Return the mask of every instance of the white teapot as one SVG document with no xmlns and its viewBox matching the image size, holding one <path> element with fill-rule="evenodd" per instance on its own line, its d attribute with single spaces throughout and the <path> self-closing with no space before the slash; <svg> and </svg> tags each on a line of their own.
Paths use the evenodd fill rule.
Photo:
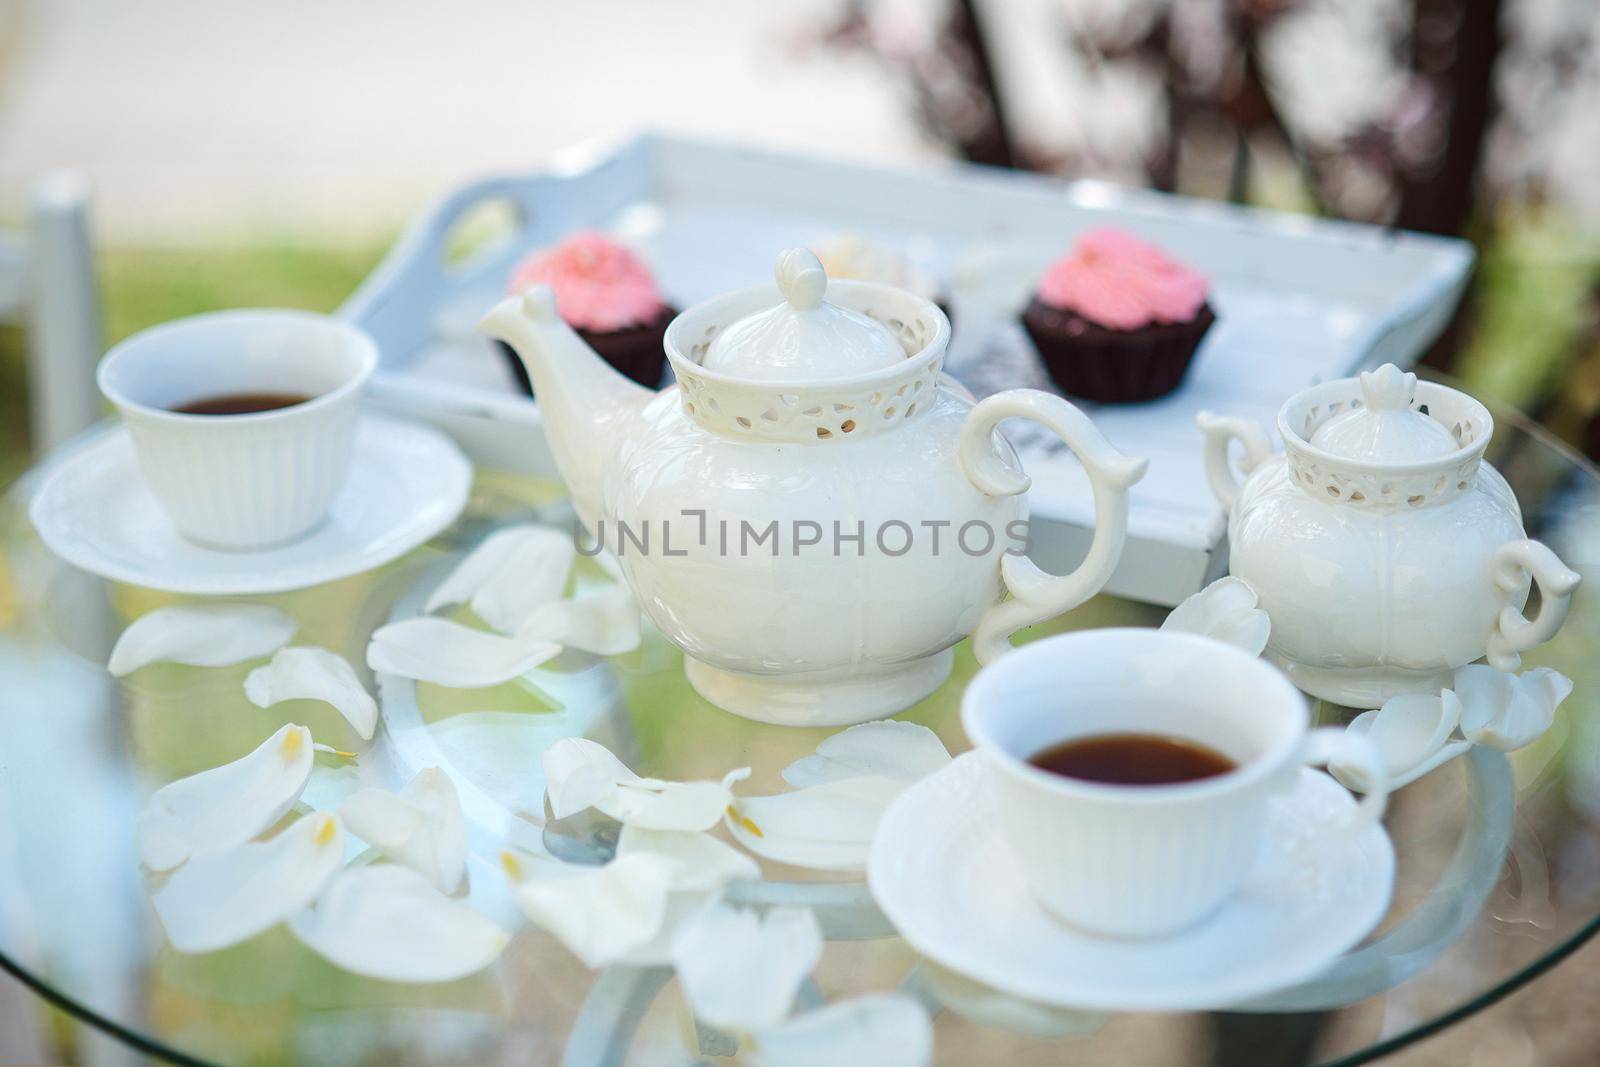
<svg viewBox="0 0 1600 1067">
<path fill-rule="evenodd" d="M 655 394 L 615 372 L 558 318 L 551 291 L 541 286 L 500 302 L 479 328 L 513 346 L 529 370 L 555 458 L 583 523 L 613 552 L 642 606 L 662 632 L 685 652 L 688 679 L 713 704 L 762 722 L 836 726 L 892 715 L 941 685 L 952 665 L 951 646 L 971 634 L 980 662 L 1001 654 L 1014 631 L 1069 610 L 1099 592 L 1117 564 L 1126 537 L 1129 486 L 1142 476 L 1147 462 L 1118 453 L 1081 411 L 1059 397 L 1029 389 L 1001 393 L 980 402 L 941 370 L 951 330 L 934 303 L 886 285 L 828 280 L 815 255 L 793 248 L 778 259 L 777 289 L 765 286 L 717 297 L 681 313 L 666 330 L 665 349 L 679 384 Z M 1085 466 L 1093 487 L 1098 522 L 1087 557 L 1070 576 L 1050 577 L 1024 556 L 1027 479 L 996 425 L 1013 416 L 1033 419 L 1059 433 Z"/>
<path fill-rule="evenodd" d="M 1282 406 L 1277 421 L 1286 452 L 1276 455 L 1264 430 L 1251 421 L 1200 412 L 1208 481 L 1227 514 L 1231 572 L 1253 586 L 1272 623 L 1268 653 L 1304 692 L 1347 706 L 1372 709 L 1398 693 L 1433 693 L 1449 686 L 1452 669 L 1484 657 L 1499 670 L 1515 670 L 1522 653 L 1550 639 L 1562 625 L 1579 578 L 1547 546 L 1525 538 L 1519 504 L 1504 478 L 1482 458 L 1494 428 L 1488 409 L 1470 396 L 1386 364 L 1377 370 L 1311 387 L 1294 395 Z M 1532 620 L 1522 614 L 1532 578 L 1540 587 L 1540 607 Z M 1229 461 L 1232 440 L 1243 444 L 1241 485 Z"/>
</svg>

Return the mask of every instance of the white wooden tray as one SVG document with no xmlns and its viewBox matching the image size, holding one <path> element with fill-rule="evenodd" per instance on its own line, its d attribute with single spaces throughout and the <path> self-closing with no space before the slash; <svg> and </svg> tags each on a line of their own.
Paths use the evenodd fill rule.
<svg viewBox="0 0 1600 1067">
<path fill-rule="evenodd" d="M 1240 208 L 1116 187 L 967 166 L 901 172 L 648 134 L 611 149 L 581 149 L 539 173 L 482 181 L 451 194 L 412 228 L 341 310 L 375 335 L 385 360 L 373 392 L 378 405 L 419 415 L 451 432 L 478 462 L 534 474 L 555 474 L 534 404 L 518 396 L 500 357 L 470 330 L 478 315 L 500 296 L 512 263 L 528 250 L 587 226 L 612 231 L 647 254 L 670 301 L 681 308 L 713 295 L 766 280 L 778 250 L 848 231 L 904 248 L 951 287 L 955 336 L 947 368 L 979 394 L 1017 385 L 1051 388 L 1015 319 L 1041 270 L 1086 227 L 1110 223 L 1146 236 L 1211 277 L 1218 318 L 1179 392 L 1150 404 L 1089 409 L 1120 449 L 1152 458 L 1148 475 L 1133 489 L 1129 545 L 1109 591 L 1149 602 L 1173 604 L 1225 569 L 1224 519 L 1205 485 L 1193 414 L 1203 407 L 1271 422 L 1282 399 L 1303 386 L 1388 360 L 1408 366 L 1443 327 L 1461 291 L 1474 254 L 1467 242 Z M 1047 569 L 1068 570 L 1086 551 L 1093 509 L 1082 470 L 1051 441 L 1021 425 L 1012 434 L 1031 474 L 1034 555 Z M 491 201 L 504 201 L 517 221 L 511 236 L 453 267 L 445 256 L 466 215 Z"/>
</svg>

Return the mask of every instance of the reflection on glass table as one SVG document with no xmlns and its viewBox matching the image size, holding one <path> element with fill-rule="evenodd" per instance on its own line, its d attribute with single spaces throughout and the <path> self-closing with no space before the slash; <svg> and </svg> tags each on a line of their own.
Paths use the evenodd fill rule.
<svg viewBox="0 0 1600 1067">
<path fill-rule="evenodd" d="M 358 977 L 317 956 L 281 926 L 223 951 L 187 955 L 172 948 L 152 908 L 136 845 L 135 819 L 158 786 L 242 756 L 289 721 L 358 759 L 321 755 L 301 809 L 326 808 L 365 784 L 397 789 L 422 767 L 439 766 L 455 781 L 469 824 L 472 903 L 510 925 L 516 920 L 498 854 L 519 842 L 582 862 L 603 862 L 616 846 L 616 827 L 602 818 L 546 820 L 541 754 L 557 739 L 586 736 L 603 744 L 640 774 L 675 780 L 717 779 L 732 766 L 753 768 L 740 793 L 782 793 L 781 769 L 811 752 L 831 731 L 766 726 L 717 711 L 689 687 L 677 651 L 648 629 L 638 650 L 607 658 L 568 653 L 508 683 L 471 690 L 364 674 L 383 711 L 370 746 L 329 705 L 304 699 L 259 709 L 245 697 L 243 680 L 260 661 L 214 668 L 157 663 L 116 679 L 104 667 L 114 640 L 137 617 L 189 599 L 99 580 L 51 558 L 24 517 L 32 478 L 23 478 L 0 502 L 0 866 L 0 962 L 41 994 L 141 1049 L 177 1062 L 354 1064 L 691 1063 L 736 1052 L 727 1034 L 694 1023 L 671 967 L 611 967 L 594 974 L 546 932 L 522 923 L 494 966 L 449 984 L 403 985 Z M 1593 934 L 1600 917 L 1600 793 L 1600 664 L 1592 654 L 1600 627 L 1600 474 L 1515 415 L 1500 412 L 1490 458 L 1518 491 L 1529 535 L 1546 541 L 1585 577 L 1562 635 L 1527 660 L 1568 674 L 1577 686 L 1539 742 L 1509 755 L 1477 748 L 1395 793 L 1386 821 L 1399 858 L 1393 905 L 1377 932 L 1318 978 L 1223 1013 L 1095 1013 L 1031 1004 L 919 959 L 881 917 L 859 875 L 761 862 L 762 880 L 732 884 L 729 900 L 753 906 L 796 904 L 814 909 L 827 942 L 813 976 L 800 988 L 800 1007 L 898 988 L 916 997 L 934 1018 L 935 1062 L 1213 1063 L 1360 1063 L 1466 1017 L 1539 974 Z M 430 592 L 467 550 L 504 524 L 535 519 L 565 528 L 571 519 L 558 488 L 480 473 L 466 516 L 438 539 L 376 572 L 264 598 L 299 621 L 295 644 L 323 645 L 359 665 L 376 627 L 420 614 Z M 953 754 L 968 748 L 957 717 L 961 692 L 977 667 L 964 644 L 949 682 L 900 718 L 929 727 Z M 1025 637 L 1082 627 L 1159 624 L 1165 611 L 1104 596 Z M 1319 722 L 1346 723 L 1355 712 L 1319 703 Z M 581 563 L 580 581 L 602 580 L 593 563 Z"/>
</svg>

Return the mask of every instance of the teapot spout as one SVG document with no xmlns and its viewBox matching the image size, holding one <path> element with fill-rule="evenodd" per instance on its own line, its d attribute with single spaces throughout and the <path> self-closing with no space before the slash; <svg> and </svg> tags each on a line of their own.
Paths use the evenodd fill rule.
<svg viewBox="0 0 1600 1067">
<path fill-rule="evenodd" d="M 604 514 L 602 489 L 607 466 L 627 450 L 629 441 L 642 425 L 643 408 L 656 394 L 615 371 L 557 315 L 554 294 L 548 286 L 537 285 L 521 295 L 508 297 L 491 309 L 478 324 L 478 331 L 510 345 L 528 372 L 556 463 L 582 521 L 593 533 Z"/>
</svg>

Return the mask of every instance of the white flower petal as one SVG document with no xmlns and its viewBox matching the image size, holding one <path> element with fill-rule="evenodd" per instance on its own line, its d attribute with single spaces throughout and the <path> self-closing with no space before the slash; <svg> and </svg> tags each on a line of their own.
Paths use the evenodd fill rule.
<svg viewBox="0 0 1600 1067">
<path fill-rule="evenodd" d="M 589 595 L 549 602 L 534 610 L 517 632 L 522 638 L 537 637 L 598 655 L 616 655 L 631 651 L 640 645 L 642 633 L 639 608 L 629 589 L 619 585 Z"/>
<path fill-rule="evenodd" d="M 541 760 L 546 782 L 547 796 L 555 818 L 564 818 L 593 806 L 613 794 L 619 783 L 637 781 L 638 777 L 604 746 L 585 738 L 567 738 L 555 742 L 546 751 Z"/>
<path fill-rule="evenodd" d="M 663 831 L 703 831 L 715 826 L 733 803 L 732 784 L 750 776 L 750 768 L 740 768 L 727 774 L 722 781 L 671 782 L 649 779 L 619 785 L 615 792 L 594 804 L 597 810 L 625 824 Z"/>
<path fill-rule="evenodd" d="M 516 884 L 513 895 L 529 920 L 548 931 L 592 970 L 617 962 L 656 937 L 662 926 L 679 864 L 672 858 L 642 851 L 617 857 L 603 867 L 582 869 L 573 874 L 536 878 Z"/>
<path fill-rule="evenodd" d="M 343 870 L 332 879 L 312 910 L 301 912 L 289 921 L 296 938 L 346 971 L 381 980 L 417 983 L 449 982 L 475 973 L 495 961 L 508 941 L 508 935 L 496 923 L 464 904 L 450 899 L 420 874 L 408 867 L 380 864 Z"/>
<path fill-rule="evenodd" d="M 110 674 L 121 677 L 153 662 L 168 661 L 195 666 L 223 666 L 266 656 L 288 643 L 299 626 L 293 618 L 277 608 L 263 604 L 227 603 L 182 605 L 158 609 L 139 618 L 122 633 L 111 652 L 107 666 Z"/>
<path fill-rule="evenodd" d="M 154 905 L 174 947 L 187 954 L 214 951 L 248 940 L 309 906 L 342 865 L 344 857 L 343 829 L 336 815 L 316 814 L 303 817 L 275 838 L 193 858 L 174 873 L 154 895 Z"/>
<path fill-rule="evenodd" d="M 933 1053 L 933 1029 L 926 1012 L 916 1000 L 904 994 L 869 994 L 805 1013 L 755 1035 L 748 1059 L 758 1067 L 798 1067 L 870 1065 L 874 1067 L 924 1067 L 931 1062 Z"/>
<path fill-rule="evenodd" d="M 327 649 L 309 646 L 284 648 L 277 652 L 269 664 L 251 671 L 244 682 L 246 697 L 257 707 L 266 708 L 285 701 L 299 699 L 319 700 L 331 705 L 340 713 L 363 740 L 372 740 L 377 720 L 377 704 L 363 686 L 350 662 Z"/>
<path fill-rule="evenodd" d="M 893 720 L 883 720 L 856 725 L 831 736 L 817 746 L 816 754 L 793 762 L 781 774 L 791 786 L 802 788 L 853 777 L 883 776 L 912 782 L 941 769 L 951 761 L 948 751 L 933 731 L 921 725 Z"/>
<path fill-rule="evenodd" d="M 304 791 L 314 766 L 313 739 L 306 727 L 287 724 L 249 754 L 235 761 L 171 783 L 156 791 L 139 816 L 137 830 L 141 860 L 152 871 L 170 870 L 192 857 L 233 848 L 263 834 L 288 812 Z"/>
<path fill-rule="evenodd" d="M 758 918 L 757 912 L 719 905 L 701 912 L 683 925 L 673 942 L 673 962 L 681 985 L 697 1019 L 717 1028 L 746 1033 L 776 1026 L 788 1016 L 801 982 L 811 973 L 822 953 L 822 936 L 814 914 L 807 908 L 774 907 Z"/>
<path fill-rule="evenodd" d="M 778 862 L 817 869 L 856 870 L 863 868 L 879 820 L 891 801 L 910 784 L 903 780 L 879 776 L 868 776 L 828 782 L 786 794 L 764 797 L 737 797 L 724 822 L 737 841 L 750 851 Z"/>
<path fill-rule="evenodd" d="M 505 637 L 474 629 L 442 619 L 423 617 L 386 625 L 375 631 L 368 647 L 367 662 L 372 670 L 459 688 L 480 688 L 496 685 L 521 676 L 560 653 L 561 646 L 539 638 Z"/>
<path fill-rule="evenodd" d="M 1470 749 L 1470 742 L 1451 739 L 1460 719 L 1461 705 L 1453 691 L 1445 690 L 1438 696 L 1410 694 L 1390 698 L 1381 708 L 1364 712 L 1349 723 L 1348 732 L 1369 737 L 1384 759 L 1390 789 L 1398 789 Z M 1335 778 L 1351 789 L 1364 792 L 1370 784 L 1359 768 L 1335 761 L 1328 768 Z"/>
<path fill-rule="evenodd" d="M 1537 668 L 1516 676 L 1479 664 L 1457 669 L 1454 682 L 1462 701 L 1462 732 L 1473 742 L 1504 751 L 1511 751 L 1531 744 L 1553 724 L 1555 711 L 1574 688 L 1569 678 L 1549 668 Z"/>
<path fill-rule="evenodd" d="M 677 864 L 660 929 L 651 940 L 629 951 L 619 962 L 637 966 L 658 966 L 671 964 L 673 939 L 682 925 L 719 900 L 724 887 L 731 881 L 760 879 L 759 866 L 747 854 L 708 834 L 643 829 L 632 825 L 623 827 L 617 846 L 617 855 L 646 852 L 673 860 Z"/>
<path fill-rule="evenodd" d="M 591 807 L 626 824 L 665 831 L 702 831 L 715 826 L 732 801 L 731 784 L 749 776 L 749 768 L 733 770 L 720 781 L 673 782 L 638 777 L 602 745 L 584 738 L 571 738 L 556 742 L 546 752 L 542 761 L 552 813 L 559 819 Z"/>
<path fill-rule="evenodd" d="M 399 794 L 375 788 L 362 789 L 345 800 L 338 812 L 349 831 L 395 862 L 417 871 L 445 895 L 457 893 L 465 876 L 468 849 L 466 825 L 455 785 L 445 773 L 433 766 L 420 770 Z"/>
<path fill-rule="evenodd" d="M 1160 628 L 1195 633 L 1234 645 L 1252 655 L 1259 655 L 1266 645 L 1270 632 L 1270 621 L 1265 612 L 1258 609 L 1258 599 L 1254 590 L 1240 578 L 1229 576 L 1215 581 L 1174 608 Z"/>
<path fill-rule="evenodd" d="M 428 599 L 425 609 L 428 614 L 451 604 L 469 603 L 474 613 L 492 628 L 506 634 L 518 632 L 537 608 L 560 598 L 565 590 L 576 553 L 569 534 L 551 527 L 527 524 L 504 528 L 489 536 L 453 570 Z"/>
<path fill-rule="evenodd" d="M 759 865 L 747 855 L 724 842 L 705 833 L 647 829 L 636 825 L 624 825 L 617 844 L 616 855 L 621 856 L 637 852 L 647 852 L 672 859 L 680 865 L 673 881 L 673 890 L 694 892 L 720 889 L 731 881 L 760 879 Z"/>
</svg>

